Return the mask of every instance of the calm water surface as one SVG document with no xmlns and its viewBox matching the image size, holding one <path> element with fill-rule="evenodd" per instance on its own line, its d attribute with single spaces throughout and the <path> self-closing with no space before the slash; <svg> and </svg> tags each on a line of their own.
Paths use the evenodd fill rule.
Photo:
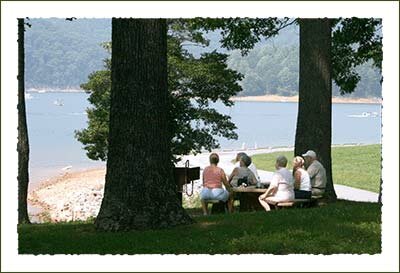
<svg viewBox="0 0 400 273">
<path fill-rule="evenodd" d="M 30 143 L 30 165 L 31 181 L 34 183 L 42 179 L 60 172 L 62 168 L 72 166 L 71 171 L 105 165 L 104 163 L 93 161 L 87 158 L 81 144 L 74 137 L 74 131 L 87 127 L 87 117 L 84 110 L 89 107 L 88 94 L 84 93 L 30 93 L 30 98 L 26 100 L 29 139 Z M 220 139 L 221 148 L 232 149 L 244 147 L 249 148 L 259 147 L 294 146 L 295 128 L 297 116 L 297 103 L 279 102 L 236 102 L 235 106 L 231 108 L 225 107 L 221 104 L 215 104 L 215 108 L 224 113 L 231 115 L 233 121 L 238 128 L 239 139 L 234 141 Z M 380 116 L 381 106 L 373 104 L 333 104 L 332 144 L 359 143 L 381 143 L 381 120 Z M 360 115 L 364 112 L 378 112 L 378 117 L 349 117 L 349 115 Z"/>
</svg>

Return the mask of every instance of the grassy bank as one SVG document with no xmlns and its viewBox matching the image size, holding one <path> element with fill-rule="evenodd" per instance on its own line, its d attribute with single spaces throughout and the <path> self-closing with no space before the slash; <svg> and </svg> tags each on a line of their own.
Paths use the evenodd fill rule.
<svg viewBox="0 0 400 273">
<path fill-rule="evenodd" d="M 342 147 L 332 147 L 332 165 L 333 179 L 335 184 L 339 184 L 349 186 L 374 192 L 379 192 L 379 186 L 381 174 L 381 144 L 375 145 L 356 146 Z M 291 160 L 293 159 L 293 152 L 276 152 L 276 153 L 256 155 L 252 156 L 252 158 L 257 168 L 264 170 L 273 171 L 276 157 L 282 154 L 286 156 L 289 160 L 288 168 L 292 168 Z"/>
<path fill-rule="evenodd" d="M 380 206 L 376 203 L 364 203 L 345 201 L 339 201 L 336 203 L 317 208 L 280 210 L 267 213 L 262 211 L 250 213 L 240 213 L 210 216 L 195 216 L 196 223 L 189 226 L 178 227 L 167 230 L 139 231 L 112 233 L 96 232 L 93 223 L 75 223 L 24 225 L 18 227 L 19 239 L 19 254 L 26 254 L 142 254 L 194 254 L 198 253 L 211 254 L 233 254 L 256 253 L 286 254 L 293 253 L 323 254 L 346 253 L 365 253 L 372 254 L 381 252 L 381 233 Z"/>
</svg>

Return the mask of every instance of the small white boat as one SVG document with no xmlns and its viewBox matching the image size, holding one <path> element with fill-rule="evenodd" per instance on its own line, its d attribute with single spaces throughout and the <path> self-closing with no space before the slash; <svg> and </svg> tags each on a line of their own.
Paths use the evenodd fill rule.
<svg viewBox="0 0 400 273">
<path fill-rule="evenodd" d="M 377 117 L 379 115 L 378 112 L 371 112 L 370 116 L 373 117 Z"/>
<path fill-rule="evenodd" d="M 67 166 L 61 169 L 63 171 L 67 171 L 71 169 L 73 167 L 70 165 L 68 166 Z"/>
<path fill-rule="evenodd" d="M 55 104 L 53 105 L 59 106 L 63 106 L 64 104 L 62 100 L 60 99 L 55 100 L 53 103 Z"/>
<path fill-rule="evenodd" d="M 25 93 L 25 100 L 29 100 L 34 98 L 33 97 L 31 94 L 27 93 Z"/>
<path fill-rule="evenodd" d="M 362 112 L 361 114 L 357 115 L 347 115 L 347 117 L 365 118 L 370 117 L 377 117 L 378 115 L 378 113 L 376 112 Z"/>
</svg>

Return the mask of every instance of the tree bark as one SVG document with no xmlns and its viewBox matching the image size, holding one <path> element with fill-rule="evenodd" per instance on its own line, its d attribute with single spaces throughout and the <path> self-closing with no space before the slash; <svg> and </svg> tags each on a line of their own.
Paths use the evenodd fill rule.
<svg viewBox="0 0 400 273">
<path fill-rule="evenodd" d="M 25 29 L 24 24 L 24 19 L 18 19 L 18 77 L 17 75 L 18 83 L 18 138 L 17 148 L 18 154 L 18 223 L 30 223 L 27 207 L 27 199 L 29 179 L 29 146 L 25 105 L 25 86 L 24 82 L 25 64 L 24 41 L 24 33 Z"/>
<path fill-rule="evenodd" d="M 171 149 L 171 132 L 169 126 L 169 113 L 170 109 L 167 82 L 167 28 L 165 19 L 120 19 L 112 18 L 112 53 L 111 76 L 112 80 L 109 134 L 109 144 L 105 190 L 101 208 L 95 223 L 98 230 L 113 231 L 134 229 L 138 230 L 166 228 L 193 222 L 179 202 L 175 190 L 175 184 L 173 180 L 173 167 Z"/>
<path fill-rule="evenodd" d="M 378 203 L 382 204 L 382 187 L 383 181 L 381 177 L 380 179 L 380 187 L 378 197 Z"/>
<path fill-rule="evenodd" d="M 327 180 L 325 195 L 329 200 L 336 200 L 336 194 L 334 189 L 332 176 L 331 155 L 332 95 L 331 43 L 331 29 L 330 20 L 326 18 L 324 19 L 300 19 L 300 61 L 299 84 L 299 102 L 297 124 L 295 142 L 295 155 L 300 155 L 309 150 L 314 150 L 326 170 Z"/>
</svg>

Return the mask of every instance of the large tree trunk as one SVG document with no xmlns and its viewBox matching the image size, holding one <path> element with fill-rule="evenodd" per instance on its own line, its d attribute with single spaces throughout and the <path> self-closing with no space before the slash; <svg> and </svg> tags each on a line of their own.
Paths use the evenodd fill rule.
<svg viewBox="0 0 400 273">
<path fill-rule="evenodd" d="M 96 220 L 97 229 L 109 231 L 136 229 L 157 229 L 192 223 L 193 222 L 179 202 L 175 190 L 171 149 L 171 134 L 169 126 L 169 105 L 167 83 L 167 31 L 165 19 L 120 19 L 112 18 L 112 76 L 109 143 L 105 189 L 104 196 L 99 214 Z"/>
<path fill-rule="evenodd" d="M 28 165 L 29 163 L 29 146 L 25 105 L 25 87 L 24 83 L 25 65 L 24 40 L 24 19 L 18 19 L 18 77 L 17 75 L 18 83 L 18 144 L 17 142 L 18 159 L 18 223 L 30 223 L 27 207 L 27 198 L 29 179 Z"/>
<path fill-rule="evenodd" d="M 333 185 L 331 161 L 331 134 L 332 106 L 331 102 L 332 98 L 331 39 L 331 30 L 330 19 L 300 19 L 300 55 L 299 90 L 299 102 L 295 144 L 295 155 L 300 155 L 310 149 L 315 151 L 320 161 L 326 169 L 327 178 L 326 197 L 331 200 L 336 200 L 336 194 Z"/>
</svg>

